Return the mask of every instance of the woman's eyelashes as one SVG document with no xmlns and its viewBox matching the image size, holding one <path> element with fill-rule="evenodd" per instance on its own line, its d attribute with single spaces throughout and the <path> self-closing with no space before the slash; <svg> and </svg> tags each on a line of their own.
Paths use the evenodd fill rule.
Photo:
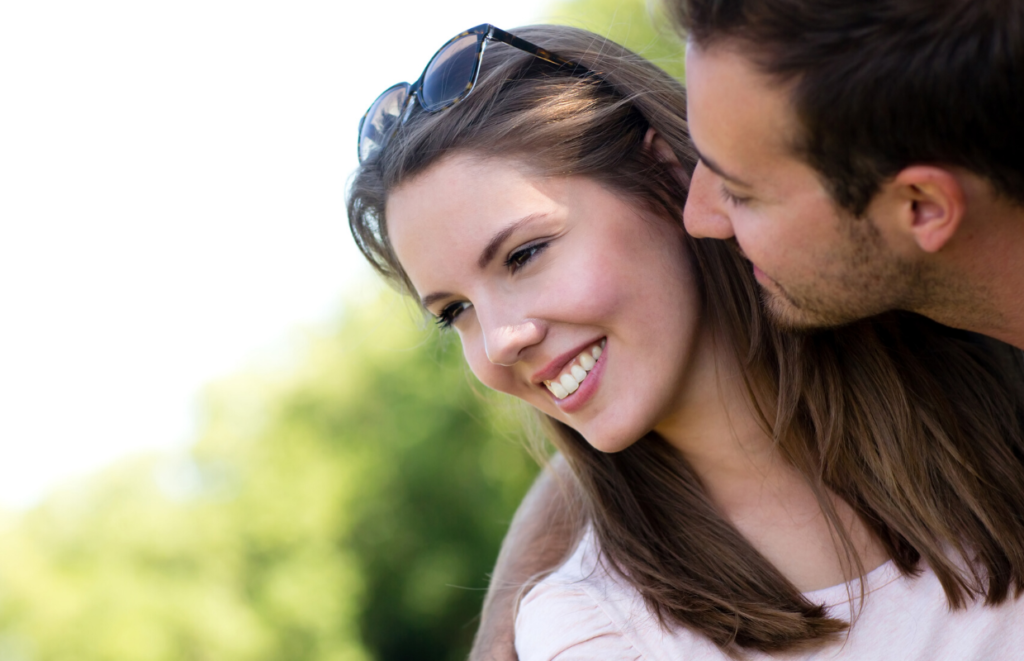
<svg viewBox="0 0 1024 661">
<path fill-rule="evenodd" d="M 458 301 L 447 305 L 436 315 L 435 322 L 440 329 L 450 329 L 453 324 L 462 312 L 471 307 L 471 303 L 464 301 Z"/>
<path fill-rule="evenodd" d="M 544 240 L 515 249 L 509 254 L 504 263 L 505 267 L 513 274 L 525 266 L 535 257 L 548 247 L 550 241 Z M 449 329 L 457 320 L 461 314 L 473 305 L 467 301 L 456 301 L 443 307 L 435 318 L 435 322 L 441 329 Z"/>
<path fill-rule="evenodd" d="M 505 261 L 505 265 L 511 273 L 515 273 L 548 247 L 548 241 L 541 241 L 536 243 L 515 249 L 508 256 Z"/>
</svg>

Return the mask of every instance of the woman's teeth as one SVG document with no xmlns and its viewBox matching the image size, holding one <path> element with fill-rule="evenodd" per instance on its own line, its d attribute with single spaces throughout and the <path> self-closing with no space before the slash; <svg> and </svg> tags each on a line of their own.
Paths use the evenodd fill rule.
<svg viewBox="0 0 1024 661">
<path fill-rule="evenodd" d="M 602 338 L 601 342 L 589 347 L 577 356 L 566 371 L 561 374 L 557 379 L 543 382 L 549 391 L 559 400 L 567 397 L 578 389 L 580 384 L 585 380 L 589 371 L 593 369 L 601 355 L 606 340 Z"/>
</svg>

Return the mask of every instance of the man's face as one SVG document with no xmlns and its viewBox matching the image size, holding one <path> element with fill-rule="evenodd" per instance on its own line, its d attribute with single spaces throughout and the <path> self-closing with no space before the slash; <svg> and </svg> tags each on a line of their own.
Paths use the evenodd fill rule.
<svg viewBox="0 0 1024 661">
<path fill-rule="evenodd" d="M 838 208 L 817 173 L 796 155 L 793 147 L 798 131 L 797 119 L 789 103 L 788 90 L 775 84 L 728 44 L 702 49 L 691 43 L 687 50 L 688 119 L 691 135 L 701 157 L 693 177 L 684 216 L 687 229 L 693 236 L 735 240 L 751 263 L 776 321 L 794 328 L 837 325 L 902 306 L 914 277 L 913 268 L 890 249 L 891 243 L 871 221 L 871 209 L 860 219 Z"/>
</svg>

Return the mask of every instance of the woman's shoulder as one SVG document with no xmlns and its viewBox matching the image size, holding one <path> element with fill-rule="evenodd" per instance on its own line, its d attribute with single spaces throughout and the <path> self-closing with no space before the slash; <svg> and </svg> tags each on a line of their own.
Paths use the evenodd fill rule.
<svg viewBox="0 0 1024 661">
<path fill-rule="evenodd" d="M 629 631 L 622 626 L 621 609 L 632 607 L 631 603 L 620 603 L 610 608 L 610 604 L 628 598 L 629 594 L 620 594 L 615 578 L 605 566 L 592 532 L 587 531 L 570 558 L 553 573 L 540 582 L 527 593 L 520 604 L 515 624 L 515 647 L 520 661 L 538 661 L 584 659 L 640 660 L 645 658 L 633 644 Z"/>
<path fill-rule="evenodd" d="M 610 568 L 592 531 L 588 531 L 567 561 L 530 591 L 521 602 L 515 625 L 515 645 L 520 661 L 561 661 L 602 659 L 612 661 L 685 661 L 689 659 L 709 660 L 726 658 L 709 640 L 683 627 L 663 627 L 658 619 L 647 607 L 640 593 L 619 574 Z"/>
<path fill-rule="evenodd" d="M 639 661 L 647 658 L 637 650 L 630 639 L 585 591 L 543 583 L 534 588 L 522 604 L 515 625 L 515 647 L 519 661 L 560 661 L 602 659 L 630 661 Z"/>
</svg>

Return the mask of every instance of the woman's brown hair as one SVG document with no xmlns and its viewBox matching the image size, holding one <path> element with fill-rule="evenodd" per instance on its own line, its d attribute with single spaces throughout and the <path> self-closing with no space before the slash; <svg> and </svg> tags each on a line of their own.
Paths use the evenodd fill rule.
<svg viewBox="0 0 1024 661">
<path fill-rule="evenodd" d="M 927 562 L 943 585 L 950 605 L 959 608 L 980 596 L 993 605 L 1019 593 L 1024 585 L 1024 385 L 1019 356 L 1006 345 L 945 327 L 910 313 L 892 313 L 837 329 L 808 333 L 785 332 L 770 324 L 750 268 L 727 242 L 687 239 L 698 263 L 706 323 L 740 357 L 750 398 L 782 454 L 813 488 L 853 571 L 863 570 L 831 498 L 841 496 L 874 531 L 902 573 L 912 574 Z M 361 251 L 379 272 L 412 294 L 413 288 L 389 245 L 385 210 L 389 192 L 453 152 L 516 160 L 542 175 L 591 177 L 667 222 L 681 223 L 687 185 L 643 143 L 651 126 L 667 141 L 688 173 L 697 164 L 686 129 L 684 88 L 652 64 L 604 38 L 570 27 L 536 26 L 515 33 L 601 74 L 583 75 L 499 45 L 488 48 L 477 88 L 466 100 L 439 114 L 414 113 L 381 153 L 361 164 L 347 198 L 350 226 Z M 569 426 L 548 419 L 554 442 L 569 463 L 582 494 L 583 508 L 609 565 L 635 586 L 664 624 L 688 626 L 727 649 L 734 645 L 768 651 L 811 645 L 846 629 L 848 623 L 828 616 L 821 604 L 811 603 L 718 512 L 683 456 L 653 432 L 616 455 L 598 452 Z"/>
</svg>

